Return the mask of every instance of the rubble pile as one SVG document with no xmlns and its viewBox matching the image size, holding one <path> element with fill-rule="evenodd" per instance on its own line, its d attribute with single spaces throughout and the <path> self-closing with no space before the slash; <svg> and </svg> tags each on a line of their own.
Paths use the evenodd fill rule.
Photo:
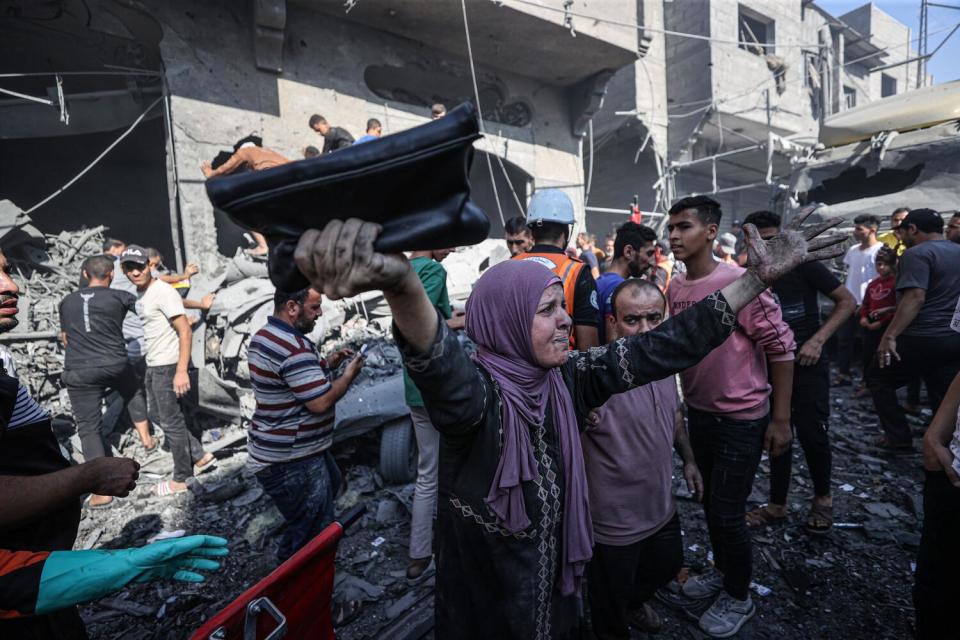
<svg viewBox="0 0 960 640">
<path fill-rule="evenodd" d="M 876 427 L 869 400 L 855 399 L 849 387 L 835 390 L 831 432 L 834 444 L 834 509 L 837 528 L 827 536 L 813 537 L 803 532 L 811 485 L 799 447 L 795 448 L 795 473 L 790 498 L 790 522 L 754 531 L 754 597 L 758 608 L 755 620 L 744 627 L 738 637 L 748 639 L 772 638 L 785 639 L 910 638 L 912 569 L 919 540 L 921 471 L 920 454 L 889 457 L 867 444 Z M 109 510 L 85 510 L 77 548 L 113 548 L 142 544 L 158 535 L 216 534 L 229 538 L 231 553 L 222 571 L 210 573 L 205 584 L 185 586 L 166 583 L 131 586 L 112 598 L 82 608 L 92 638 L 110 640 L 182 638 L 274 567 L 274 553 L 283 525 L 279 513 L 244 469 L 247 453 L 233 443 L 218 450 L 215 468 L 199 476 L 200 490 L 170 499 L 150 497 L 150 481 L 169 464 L 169 454 L 155 453 L 147 457 L 139 496 L 125 499 Z M 338 500 L 339 514 L 361 503 L 367 512 L 340 543 L 336 599 L 362 601 L 360 613 L 337 631 L 344 640 L 423 637 L 429 632 L 434 579 L 411 587 L 404 581 L 413 484 L 390 485 L 377 471 L 377 431 L 335 443 L 333 451 L 344 474 L 344 488 Z M 685 562 L 696 573 L 709 562 L 707 532 L 700 505 L 688 499 L 679 465 L 676 488 L 684 532 Z M 654 601 L 666 624 L 657 637 L 679 640 L 706 638 L 685 615 Z M 768 486 L 768 461 L 763 459 L 751 501 L 764 502 Z M 126 448 L 139 458 L 139 445 L 131 441 Z M 208 431 L 205 447 L 217 448 Z M 914 427 L 921 430 L 924 420 L 914 418 Z M 221 438 L 229 440 L 230 427 Z"/>
<path fill-rule="evenodd" d="M 30 223 L 30 219 L 18 211 L 11 214 L 0 201 L 0 244 L 9 263 L 11 273 L 20 288 L 19 323 L 15 330 L 0 337 L 0 344 L 9 351 L 17 365 L 20 379 L 29 389 L 32 396 L 55 416 L 67 416 L 70 412 L 69 401 L 59 382 L 63 366 L 63 351 L 58 341 L 59 327 L 58 305 L 63 298 L 78 287 L 83 259 L 102 252 L 105 227 L 62 232 L 58 234 L 43 234 Z"/>
</svg>

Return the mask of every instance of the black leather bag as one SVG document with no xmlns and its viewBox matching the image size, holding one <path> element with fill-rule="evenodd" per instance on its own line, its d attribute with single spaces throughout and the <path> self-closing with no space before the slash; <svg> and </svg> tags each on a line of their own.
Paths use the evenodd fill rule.
<svg viewBox="0 0 960 640">
<path fill-rule="evenodd" d="M 476 110 L 471 103 L 464 103 L 442 118 L 405 131 L 314 158 L 302 160 L 265 170 L 208 179 L 206 189 L 211 202 L 242 226 L 265 234 L 270 247 L 269 266 L 270 278 L 277 287 L 290 292 L 308 286 L 292 259 L 298 238 L 309 228 L 321 229 L 332 219 L 358 218 L 384 226 L 374 246 L 380 253 L 434 249 L 475 244 L 487 238 L 490 223 L 485 213 L 470 200 L 469 172 L 473 157 L 473 142 L 479 138 Z"/>
</svg>

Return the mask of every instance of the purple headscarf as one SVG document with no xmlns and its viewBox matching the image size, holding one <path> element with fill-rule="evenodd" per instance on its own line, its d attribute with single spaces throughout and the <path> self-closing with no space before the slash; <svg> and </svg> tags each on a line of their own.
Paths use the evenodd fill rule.
<svg viewBox="0 0 960 640">
<path fill-rule="evenodd" d="M 565 487 L 562 528 L 563 546 L 560 585 L 562 595 L 570 595 L 578 591 L 585 565 L 592 555 L 593 538 L 583 457 L 572 399 L 558 369 L 544 369 L 536 363 L 532 349 L 531 326 L 542 294 L 549 285 L 561 283 L 552 271 L 534 262 L 512 260 L 498 264 L 486 271 L 476 284 L 466 306 L 466 333 L 479 346 L 476 358 L 490 373 L 499 386 L 502 402 L 503 445 L 498 466 L 486 501 L 502 526 L 512 532 L 520 531 L 531 525 L 524 506 L 521 483 L 539 479 L 530 433 L 531 428 L 542 423 L 546 406 L 553 406 L 553 426 L 557 430 Z"/>
</svg>

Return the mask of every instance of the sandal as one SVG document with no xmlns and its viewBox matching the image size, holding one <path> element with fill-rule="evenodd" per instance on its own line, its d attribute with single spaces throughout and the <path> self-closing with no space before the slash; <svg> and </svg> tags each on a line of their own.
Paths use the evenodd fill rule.
<svg viewBox="0 0 960 640">
<path fill-rule="evenodd" d="M 748 527 L 755 528 L 763 526 L 768 526 L 780 524 L 787 520 L 787 515 L 776 516 L 768 509 L 769 505 L 763 505 L 755 508 L 746 514 L 746 519 Z"/>
<path fill-rule="evenodd" d="M 108 509 L 114 506 L 116 502 L 116 498 L 112 497 L 107 501 L 99 504 L 93 504 L 92 501 L 94 494 L 90 494 L 84 501 L 84 504 L 87 509 L 95 510 L 99 510 Z"/>
<path fill-rule="evenodd" d="M 805 526 L 805 530 L 810 534 L 821 535 L 828 533 L 832 530 L 833 526 L 832 506 L 827 506 L 812 502 Z"/>
<path fill-rule="evenodd" d="M 164 497 L 186 492 L 189 489 L 176 490 L 172 488 L 171 481 L 164 481 L 157 484 L 154 490 L 154 494 L 159 497 Z"/>
</svg>

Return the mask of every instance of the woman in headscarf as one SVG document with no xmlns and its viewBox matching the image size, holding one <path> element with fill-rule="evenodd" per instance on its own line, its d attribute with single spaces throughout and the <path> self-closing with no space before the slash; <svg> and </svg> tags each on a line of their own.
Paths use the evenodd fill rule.
<svg viewBox="0 0 960 640">
<path fill-rule="evenodd" d="M 735 329 L 736 312 L 780 275 L 804 261 L 837 253 L 822 239 L 809 245 L 822 250 L 808 255 L 806 239 L 793 228 L 766 244 L 754 233 L 753 267 L 744 277 L 646 334 L 619 340 L 586 352 L 568 352 L 570 318 L 564 309 L 562 284 L 551 271 L 533 262 L 511 261 L 492 266 L 477 282 L 466 308 L 466 331 L 479 347 L 474 359 L 469 358 L 433 308 L 404 256 L 379 254 L 372 248 L 380 227 L 357 220 L 331 221 L 323 231 L 310 230 L 301 239 L 295 255 L 298 267 L 317 290 L 334 299 L 373 289 L 382 289 L 394 316 L 394 333 L 409 372 L 421 393 L 432 422 L 441 434 L 437 537 L 436 638 L 516 638 L 521 640 L 576 637 L 579 630 L 577 599 L 585 565 L 591 557 L 592 532 L 578 424 L 611 396 L 687 368 L 699 361 Z M 807 233 L 808 239 L 827 228 L 822 225 Z"/>
</svg>

